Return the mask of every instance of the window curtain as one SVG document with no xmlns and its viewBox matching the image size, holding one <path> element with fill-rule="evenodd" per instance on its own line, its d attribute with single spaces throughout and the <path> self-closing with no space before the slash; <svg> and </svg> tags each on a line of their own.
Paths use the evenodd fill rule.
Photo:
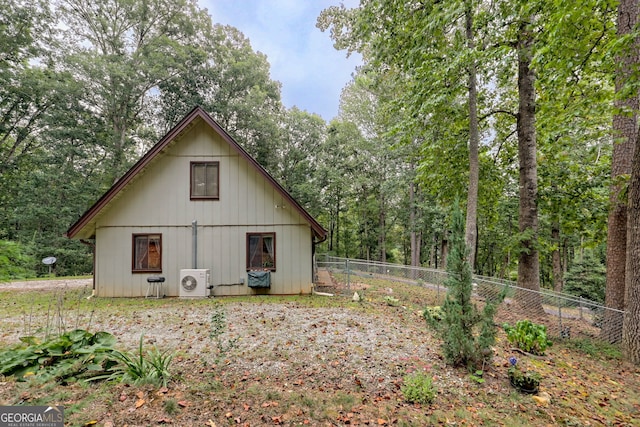
<svg viewBox="0 0 640 427">
<path fill-rule="evenodd" d="M 263 237 L 264 243 L 264 245 L 266 249 L 268 254 L 269 254 L 271 263 L 273 264 L 275 260 L 274 253 L 274 241 L 273 237 L 269 236 L 267 237 Z"/>
<path fill-rule="evenodd" d="M 154 246 L 153 247 L 155 251 L 156 257 L 155 256 L 152 260 L 150 256 L 149 258 L 149 263 L 148 268 L 158 268 L 160 265 L 161 250 L 160 245 L 160 241 L 157 239 L 151 239 L 150 243 Z"/>
<path fill-rule="evenodd" d="M 257 236 L 251 236 L 249 239 L 249 252 L 250 256 L 249 261 L 249 267 L 252 268 L 257 267 L 261 267 L 261 265 L 255 265 L 257 264 L 261 264 L 261 257 L 256 261 L 256 256 L 258 251 L 260 247 L 259 243 L 261 239 Z"/>
<path fill-rule="evenodd" d="M 136 265 L 137 269 L 142 269 L 147 267 L 148 259 L 148 242 L 146 237 L 136 237 Z"/>
</svg>

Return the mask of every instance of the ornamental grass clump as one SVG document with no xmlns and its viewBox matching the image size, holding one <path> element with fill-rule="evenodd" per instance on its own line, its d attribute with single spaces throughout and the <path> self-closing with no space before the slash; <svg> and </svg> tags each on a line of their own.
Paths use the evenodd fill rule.
<svg viewBox="0 0 640 427">
<path fill-rule="evenodd" d="M 125 383 L 137 385 L 150 384 L 158 387 L 162 386 L 166 387 L 172 376 L 169 368 L 173 359 L 173 355 L 166 351 L 162 352 L 154 348 L 143 353 L 143 337 L 141 335 L 137 354 L 126 352 L 114 351 L 113 356 L 120 363 L 111 370 L 111 374 L 103 378 L 109 380 L 118 380 Z"/>
</svg>

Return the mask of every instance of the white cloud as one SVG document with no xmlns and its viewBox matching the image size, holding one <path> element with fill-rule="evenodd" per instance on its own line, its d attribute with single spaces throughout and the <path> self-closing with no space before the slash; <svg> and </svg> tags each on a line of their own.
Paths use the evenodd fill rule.
<svg viewBox="0 0 640 427">
<path fill-rule="evenodd" d="M 237 28 L 249 38 L 254 49 L 266 54 L 271 67 L 272 78 L 282 83 L 283 103 L 289 108 L 295 105 L 304 110 L 320 114 L 326 121 L 334 118 L 337 114 L 341 89 L 351 80 L 351 74 L 361 61 L 359 55 L 353 55 L 347 59 L 345 52 L 334 49 L 328 32 L 323 33 L 315 27 L 316 20 L 321 11 L 329 6 L 339 4 L 339 0 L 315 0 L 311 1 L 293 0 L 200 0 L 201 6 L 208 8 L 214 22 L 231 25 Z M 358 1 L 351 0 L 347 7 L 353 7 Z"/>
</svg>

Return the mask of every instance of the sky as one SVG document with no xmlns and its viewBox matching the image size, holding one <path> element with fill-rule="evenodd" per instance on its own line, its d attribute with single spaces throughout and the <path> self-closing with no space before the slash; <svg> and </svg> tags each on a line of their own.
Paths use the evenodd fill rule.
<svg viewBox="0 0 640 427">
<path fill-rule="evenodd" d="M 282 103 L 288 108 L 295 106 L 302 110 L 318 114 L 327 122 L 337 116 L 341 90 L 351 79 L 357 65 L 361 64 L 361 57 L 356 53 L 347 58 L 346 51 L 337 51 L 334 47 L 328 31 L 323 33 L 315 26 L 317 17 L 323 9 L 342 3 L 349 8 L 357 6 L 358 0 L 199 0 L 200 6 L 207 9 L 214 23 L 219 23 L 236 27 L 249 39 L 254 50 L 265 54 L 271 66 L 271 79 L 282 83 Z"/>
</svg>

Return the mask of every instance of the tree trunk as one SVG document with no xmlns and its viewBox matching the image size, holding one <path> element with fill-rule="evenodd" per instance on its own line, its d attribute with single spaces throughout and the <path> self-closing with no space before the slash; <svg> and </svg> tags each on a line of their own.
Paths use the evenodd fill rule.
<svg viewBox="0 0 640 427">
<path fill-rule="evenodd" d="M 432 243 L 431 247 L 430 256 L 429 267 L 437 269 L 438 267 L 437 257 L 438 245 L 438 240 L 437 235 L 435 232 L 432 237 Z"/>
<path fill-rule="evenodd" d="M 410 209 L 409 216 L 410 236 L 411 266 L 416 267 L 420 266 L 420 258 L 421 242 L 420 236 L 417 230 L 417 223 L 416 216 L 417 218 L 416 197 L 416 184 L 412 181 L 409 188 L 409 203 Z M 415 270 L 412 270 L 412 279 L 415 279 Z"/>
<path fill-rule="evenodd" d="M 634 153 L 629 189 L 628 224 L 628 235 L 626 265 L 626 312 L 624 316 L 622 335 L 623 349 L 626 357 L 633 363 L 640 365 L 640 143 L 636 142 Z"/>
<path fill-rule="evenodd" d="M 554 245 L 554 249 L 552 253 L 552 262 L 553 282 L 554 290 L 557 292 L 562 292 L 563 286 L 563 273 L 562 266 L 561 253 L 560 228 L 559 221 L 555 220 L 552 222 L 551 239 Z"/>
<path fill-rule="evenodd" d="M 519 232 L 527 236 L 521 240 L 521 246 L 518 261 L 518 286 L 535 292 L 523 292 L 522 297 L 526 298 L 525 303 L 534 311 L 542 311 L 540 295 L 536 293 L 540 288 L 539 255 L 537 247 L 538 227 L 537 194 L 537 159 L 535 117 L 536 112 L 535 87 L 535 74 L 531 68 L 533 37 L 528 22 L 523 22 L 520 27 L 518 42 L 517 41 L 519 103 L 517 125 L 519 168 Z"/>
<path fill-rule="evenodd" d="M 335 226 L 336 230 L 335 235 L 335 239 L 336 255 L 339 256 L 340 244 L 340 208 L 341 200 L 339 196 L 337 197 L 336 203 Z M 346 252 L 345 255 L 346 257 Z"/>
<path fill-rule="evenodd" d="M 477 230 L 477 211 L 479 179 L 479 156 L 478 152 L 479 142 L 479 131 L 477 111 L 477 87 L 476 64 L 473 58 L 468 68 L 468 91 L 469 125 L 469 178 L 467 202 L 466 223 L 465 239 L 469 252 L 469 264 L 474 272 L 476 252 Z M 465 5 L 466 29 L 467 46 L 470 51 L 474 50 L 473 18 L 472 1 L 467 1 Z"/>
<path fill-rule="evenodd" d="M 625 277 L 627 245 L 627 207 L 625 201 L 620 198 L 622 186 L 618 179 L 622 175 L 627 175 L 631 173 L 631 162 L 636 141 L 637 124 L 638 96 L 636 92 L 634 96 L 616 100 L 615 105 L 617 112 L 621 109 L 628 111 L 621 113 L 615 114 L 613 118 L 613 131 L 614 141 L 612 157 L 612 184 L 610 190 L 610 209 L 608 219 L 607 242 L 605 306 L 618 310 L 625 310 Z M 634 32 L 638 21 L 638 0 L 621 0 L 618 7 L 617 32 L 620 37 Z M 620 94 L 628 82 L 638 61 L 638 51 L 637 46 L 618 56 L 616 61 L 618 68 L 616 72 L 615 86 L 616 94 Z M 622 313 L 606 310 L 600 337 L 612 343 L 620 341 L 622 333 Z"/>
<path fill-rule="evenodd" d="M 568 262 L 569 258 L 568 253 L 569 252 L 567 238 L 565 237 L 562 244 L 562 273 L 563 277 L 565 277 L 568 270 Z"/>
<path fill-rule="evenodd" d="M 448 233 L 445 231 L 442 238 L 441 245 L 441 266 L 442 270 L 447 268 L 448 246 L 448 242 L 447 237 Z"/>
<path fill-rule="evenodd" d="M 382 198 L 380 209 L 379 218 L 379 228 L 380 226 L 379 239 L 380 262 L 387 263 L 386 252 L 386 218 L 384 198 Z"/>
</svg>

